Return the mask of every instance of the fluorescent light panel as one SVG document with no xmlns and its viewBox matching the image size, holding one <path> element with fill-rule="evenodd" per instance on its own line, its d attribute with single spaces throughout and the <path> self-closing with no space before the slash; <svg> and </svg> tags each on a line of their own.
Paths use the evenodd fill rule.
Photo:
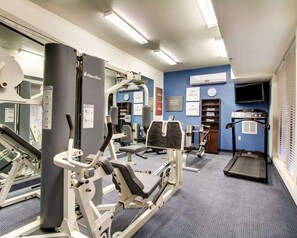
<svg viewBox="0 0 297 238">
<path fill-rule="evenodd" d="M 218 25 L 217 19 L 215 14 L 213 6 L 211 0 L 197 0 L 199 6 L 203 16 L 205 20 L 208 27 L 209 28 L 213 27 Z"/>
<path fill-rule="evenodd" d="M 222 58 L 228 57 L 224 42 L 222 38 L 216 38 L 215 41 L 217 47 L 220 53 Z"/>
<path fill-rule="evenodd" d="M 177 63 L 176 61 L 171 58 L 171 57 L 161 50 L 154 50 L 156 51 L 152 51 L 166 62 L 171 65 L 176 65 Z"/>
<path fill-rule="evenodd" d="M 127 34 L 135 40 L 141 44 L 145 44 L 149 41 L 145 38 L 138 32 L 125 21 L 120 17 L 112 11 L 110 11 L 104 14 L 105 19 L 106 18 L 121 30 Z"/>
<path fill-rule="evenodd" d="M 27 57 L 39 58 L 43 58 L 43 56 L 37 53 L 21 49 L 19 49 L 18 52 L 19 55 Z"/>
<path fill-rule="evenodd" d="M 230 72 L 231 76 L 231 79 L 236 79 L 233 71 L 233 68 L 231 66 L 231 74 Z"/>
</svg>

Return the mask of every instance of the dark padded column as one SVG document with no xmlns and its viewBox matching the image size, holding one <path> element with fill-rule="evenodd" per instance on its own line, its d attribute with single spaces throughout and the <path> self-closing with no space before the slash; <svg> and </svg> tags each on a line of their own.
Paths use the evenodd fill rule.
<svg viewBox="0 0 297 238">
<path fill-rule="evenodd" d="M 80 144 L 85 156 L 89 154 L 94 154 L 98 151 L 100 147 L 103 142 L 104 136 L 105 94 L 104 84 L 105 82 L 105 64 L 103 60 L 98 58 L 87 55 L 84 55 L 82 60 L 83 62 L 83 72 L 81 90 L 81 112 L 82 110 L 81 131 Z M 101 204 L 102 190 L 102 180 L 98 180 L 95 185 L 96 187 L 96 193 L 92 201 L 97 205 Z M 90 114 L 93 107 L 93 118 Z M 92 121 L 86 122 L 86 120 L 91 120 L 89 119 L 93 119 L 93 123 Z"/>
<path fill-rule="evenodd" d="M 28 141 L 29 141 L 30 122 L 30 105 L 19 105 L 20 108 L 19 113 L 20 111 L 19 120 L 19 135 Z M 29 82 L 23 81 L 20 85 L 20 95 L 24 98 L 30 99 L 31 95 L 31 83 Z"/>
<path fill-rule="evenodd" d="M 69 131 L 65 115 L 67 112 L 75 116 L 76 72 L 76 51 L 68 46 L 52 43 L 45 46 L 44 88 L 46 90 L 52 89 L 53 98 L 52 103 L 52 107 L 51 128 L 45 129 L 45 123 L 43 123 L 42 146 L 42 162 L 41 185 L 41 228 L 54 228 L 60 226 L 63 218 L 63 169 L 54 165 L 53 160 L 55 155 L 67 149 Z"/>
</svg>

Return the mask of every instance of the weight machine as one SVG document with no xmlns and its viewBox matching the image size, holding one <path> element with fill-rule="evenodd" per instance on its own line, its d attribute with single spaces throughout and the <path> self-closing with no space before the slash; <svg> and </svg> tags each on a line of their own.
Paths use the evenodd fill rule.
<svg viewBox="0 0 297 238">
<path fill-rule="evenodd" d="M 1 161 L 0 176 L 4 181 L 0 194 L 0 208 L 6 207 L 6 206 L 14 204 L 18 202 L 30 199 L 36 197 L 40 197 L 40 189 L 31 189 L 33 190 L 13 197 L 8 198 L 8 196 L 13 184 L 16 180 L 16 179 L 32 177 L 32 175 L 36 177 L 40 175 L 41 157 L 41 152 L 34 147 L 21 137 L 5 125 L 0 125 L 0 143 L 4 148 L 0 155 Z"/>
<path fill-rule="evenodd" d="M 147 146 L 160 148 L 168 150 L 167 156 L 168 164 L 163 172 L 159 176 L 133 171 L 128 163 L 118 160 L 113 160 L 109 161 L 102 156 L 105 149 L 110 142 L 112 137 L 112 125 L 110 117 L 106 117 L 108 132 L 106 138 L 95 156 L 88 156 L 84 162 L 80 162 L 79 159 L 83 154 L 82 150 L 73 148 L 74 142 L 74 127 L 70 115 L 66 115 L 70 130 L 68 144 L 68 150 L 57 154 L 54 158 L 54 164 L 64 169 L 64 216 L 62 224 L 58 232 L 34 237 L 88 237 L 79 231 L 75 213 L 75 197 L 79 205 L 87 225 L 88 230 L 92 238 L 130 237 L 142 227 L 169 199 L 180 187 L 183 181 L 181 160 L 184 141 L 183 142 L 184 135 L 180 122 L 174 121 L 153 121 L 148 131 L 146 144 Z M 96 206 L 91 200 L 95 195 L 95 181 L 112 173 L 114 185 L 119 191 L 120 199 L 117 204 L 109 204 Z M 121 206 L 125 209 L 130 208 L 141 208 L 146 210 L 137 218 L 123 231 L 115 232 L 111 237 L 111 228 L 115 210 Z M 20 229 L 4 236 L 2 238 L 15 237 L 20 237 L 25 234 Z"/>
<path fill-rule="evenodd" d="M 105 83 L 104 69 L 105 65 L 103 60 L 86 54 L 82 54 L 70 47 L 62 44 L 51 43 L 45 45 L 45 59 L 44 76 L 43 99 L 42 163 L 41 172 L 41 196 L 40 217 L 35 221 L 7 235 L 9 237 L 25 236 L 39 229 L 54 230 L 60 227 L 64 217 L 63 211 L 70 210 L 63 203 L 63 193 L 63 187 L 56 184 L 63 184 L 63 169 L 54 165 L 53 160 L 54 156 L 64 150 L 68 132 L 65 119 L 65 113 L 71 113 L 74 117 L 75 147 L 82 149 L 88 154 L 94 153 L 98 149 L 98 145 L 104 140 L 103 134 L 104 128 L 104 111 L 101 106 L 104 101 L 104 81 Z M 102 193 L 102 180 L 95 180 L 96 194 L 93 199 L 93 203 L 97 205 L 101 203 Z M 75 208 L 75 203 L 71 204 Z"/>
<path fill-rule="evenodd" d="M 134 74 L 128 71 L 126 80 L 119 76 L 117 84 L 106 90 L 105 94 L 106 102 L 112 92 L 113 94 L 113 105 L 110 109 L 111 118 L 113 125 L 118 125 L 118 108 L 116 104 L 116 93 L 122 89 L 127 89 L 132 86 L 136 86 L 138 88 L 143 88 L 144 92 L 144 105 L 142 109 L 142 123 L 143 127 L 148 128 L 151 122 L 151 109 L 149 105 L 148 106 L 149 100 L 149 92 L 147 86 L 145 85 L 146 81 L 141 80 L 141 74 Z M 127 125 L 125 125 L 122 133 L 113 134 L 112 143 L 109 143 L 109 149 L 112 159 L 117 159 L 117 155 L 115 153 L 114 143 L 113 143 L 115 139 L 119 139 L 123 141 L 129 141 L 132 139 L 132 135 L 131 128 Z M 147 147 L 140 145 L 130 145 L 124 146 L 119 148 L 119 151 L 124 152 L 128 154 L 128 162 L 132 162 L 132 154 L 135 154 L 145 150 Z M 106 116 L 108 111 L 108 105 L 106 105 Z"/>
<path fill-rule="evenodd" d="M 210 126 L 201 124 L 202 125 L 187 125 L 186 128 L 186 144 L 184 148 L 183 159 L 183 169 L 189 171 L 194 172 L 198 172 L 199 170 L 198 168 L 188 167 L 186 166 L 186 162 L 189 155 L 194 155 L 198 157 L 198 158 L 202 158 L 204 156 L 208 140 L 207 136 L 210 132 Z M 193 135 L 196 131 L 196 134 L 198 131 L 199 135 L 199 140 L 201 142 L 197 145 L 198 144 L 193 144 Z"/>
</svg>

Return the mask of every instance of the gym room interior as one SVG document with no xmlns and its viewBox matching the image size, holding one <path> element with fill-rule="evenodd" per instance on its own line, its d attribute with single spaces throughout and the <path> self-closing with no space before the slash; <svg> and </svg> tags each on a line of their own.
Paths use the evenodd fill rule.
<svg viewBox="0 0 297 238">
<path fill-rule="evenodd" d="M 25 237 L 92 237 L 97 238 L 132 237 L 187 237 L 260 238 L 273 237 L 290 238 L 297 237 L 297 207 L 296 110 L 296 72 L 297 0 L 136 0 L 50 0 L 2 0 L 0 6 L 0 238 Z"/>
</svg>

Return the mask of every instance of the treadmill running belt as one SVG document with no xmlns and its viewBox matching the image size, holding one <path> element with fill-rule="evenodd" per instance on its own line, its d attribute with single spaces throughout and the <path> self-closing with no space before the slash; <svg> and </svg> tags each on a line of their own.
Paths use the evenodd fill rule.
<svg viewBox="0 0 297 238">
<path fill-rule="evenodd" d="M 266 173 L 265 160 L 261 159 L 257 159 L 249 157 L 238 157 L 233 165 L 228 172 L 229 172 L 229 176 L 230 175 L 241 177 L 249 178 L 253 180 L 254 179 L 266 180 Z"/>
</svg>

